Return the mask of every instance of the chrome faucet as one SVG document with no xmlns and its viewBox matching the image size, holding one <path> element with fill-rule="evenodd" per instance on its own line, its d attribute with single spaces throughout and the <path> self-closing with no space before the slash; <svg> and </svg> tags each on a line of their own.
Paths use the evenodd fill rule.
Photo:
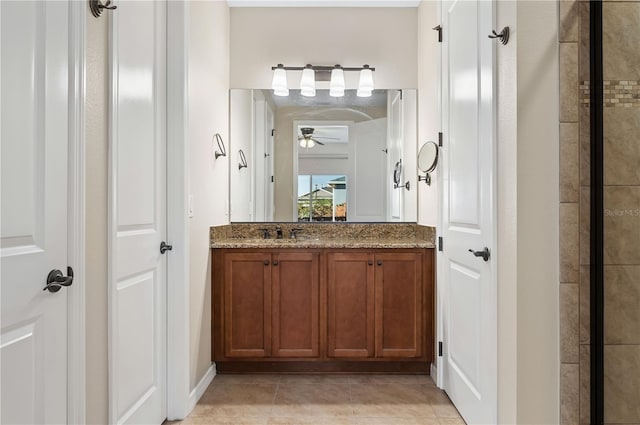
<svg viewBox="0 0 640 425">
<path fill-rule="evenodd" d="M 283 232 L 281 227 L 279 226 L 277 226 L 276 229 L 276 238 L 279 239 L 283 239 Z"/>
<path fill-rule="evenodd" d="M 290 230 L 290 238 L 293 239 L 297 239 L 297 235 L 298 233 L 303 231 L 303 229 L 299 228 L 294 228 Z"/>
</svg>

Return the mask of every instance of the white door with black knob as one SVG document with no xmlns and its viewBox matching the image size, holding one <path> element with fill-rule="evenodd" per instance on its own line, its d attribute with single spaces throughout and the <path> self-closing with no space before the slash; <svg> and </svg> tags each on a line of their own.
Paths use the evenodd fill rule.
<svg viewBox="0 0 640 425">
<path fill-rule="evenodd" d="M 36 2 L 4 1 L 0 3 L 1 101 L 0 116 L 1 198 L 0 263 L 1 273 L 0 362 L 1 390 L 0 424 L 19 424 L 67 423 L 67 354 L 68 349 L 67 310 L 69 291 L 74 290 L 68 256 L 67 211 L 68 207 L 69 103 L 69 68 L 70 64 L 69 35 L 69 2 Z"/>
<path fill-rule="evenodd" d="M 110 171 L 109 234 L 110 238 L 109 283 L 109 354 L 110 390 L 109 423 L 126 424 L 161 424 L 167 416 L 166 302 L 167 284 L 167 258 L 175 248 L 167 238 L 166 201 L 166 1 L 119 1 L 111 16 L 111 74 Z"/>
<path fill-rule="evenodd" d="M 468 424 L 497 424 L 497 295 L 495 274 L 494 241 L 495 224 L 494 175 L 494 52 L 496 42 L 487 37 L 493 28 L 494 1 L 471 1 L 447 0 L 442 2 L 442 65 L 443 139 L 442 157 L 443 207 L 442 222 L 443 250 L 440 257 L 442 276 L 439 286 L 443 292 L 443 387 Z"/>
</svg>

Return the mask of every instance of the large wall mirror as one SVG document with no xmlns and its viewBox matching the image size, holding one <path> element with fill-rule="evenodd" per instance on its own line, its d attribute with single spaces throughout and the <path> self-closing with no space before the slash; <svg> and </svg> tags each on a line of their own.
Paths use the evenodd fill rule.
<svg viewBox="0 0 640 425">
<path fill-rule="evenodd" d="M 317 90 L 315 98 L 301 96 L 299 90 L 290 90 L 289 96 L 274 96 L 272 90 L 232 89 L 230 93 L 230 216 L 232 222 L 348 222 L 417 221 L 416 165 L 417 147 L 417 94 L 415 90 L 375 90 L 371 97 L 358 97 L 355 90 L 346 90 L 343 97 L 331 97 L 328 90 Z M 411 185 L 394 187 L 394 165 L 400 161 L 404 167 L 403 183 L 410 180 Z M 242 153 L 246 158 L 246 167 L 242 166 Z"/>
</svg>

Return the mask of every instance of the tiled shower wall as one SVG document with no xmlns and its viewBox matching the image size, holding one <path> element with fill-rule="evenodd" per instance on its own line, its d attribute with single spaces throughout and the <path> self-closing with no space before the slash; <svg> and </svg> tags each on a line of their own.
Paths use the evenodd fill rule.
<svg viewBox="0 0 640 425">
<path fill-rule="evenodd" d="M 589 191 L 590 177 L 589 154 L 590 131 L 588 103 L 583 103 L 582 98 L 589 93 L 580 87 L 589 77 L 589 6 L 587 1 L 559 0 L 560 14 L 560 169 L 560 270 L 559 294 L 560 302 L 560 422 L 568 425 L 589 424 L 589 347 L 590 339 L 589 316 Z"/>
<path fill-rule="evenodd" d="M 605 1 L 603 3 L 604 119 L 605 286 L 605 424 L 640 424 L 640 248 L 640 81 L 640 1 Z M 589 424 L 589 252 L 590 163 L 589 79 L 589 6 L 587 1 L 560 0 L 560 139 L 560 281 L 561 371 L 561 424 Z"/>
<path fill-rule="evenodd" d="M 614 2 L 605 1 L 603 5 L 603 67 L 605 106 L 603 115 L 604 143 L 604 220 L 605 307 L 604 342 L 605 404 L 604 415 L 606 424 L 640 424 L 640 5 L 640 1 Z"/>
</svg>

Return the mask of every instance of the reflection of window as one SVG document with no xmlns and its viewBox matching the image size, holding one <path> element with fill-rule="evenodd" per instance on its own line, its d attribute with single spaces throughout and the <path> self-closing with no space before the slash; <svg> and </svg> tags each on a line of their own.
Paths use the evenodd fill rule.
<svg viewBox="0 0 640 425">
<path fill-rule="evenodd" d="M 346 176 L 342 175 L 298 175 L 298 197 L 297 201 L 298 221 L 347 221 L 347 188 Z"/>
</svg>

